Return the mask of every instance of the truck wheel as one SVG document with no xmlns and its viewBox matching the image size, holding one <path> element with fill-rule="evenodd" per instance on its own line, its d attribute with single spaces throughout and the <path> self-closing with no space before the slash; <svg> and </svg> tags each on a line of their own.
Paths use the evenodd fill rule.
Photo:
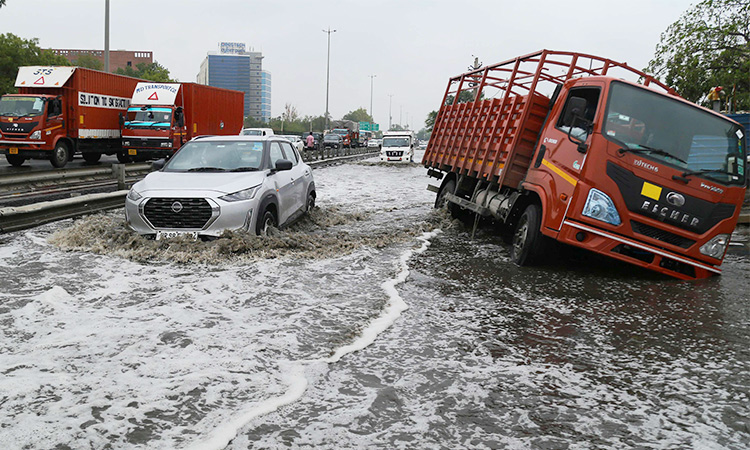
<svg viewBox="0 0 750 450">
<path fill-rule="evenodd" d="M 276 227 L 277 224 L 275 216 L 272 211 L 266 209 L 261 219 L 256 226 L 256 234 L 262 236 L 268 236 L 271 229 Z"/>
<path fill-rule="evenodd" d="M 117 155 L 117 161 L 123 164 L 129 163 L 132 161 L 131 160 L 130 156 L 123 152 L 118 152 Z"/>
<path fill-rule="evenodd" d="M 16 155 L 6 154 L 6 159 L 8 163 L 15 167 L 20 167 L 26 160 L 27 159 L 19 155 Z"/>
<path fill-rule="evenodd" d="M 87 152 L 83 152 L 82 155 L 83 159 L 88 163 L 93 164 L 98 162 L 101 158 L 101 154 L 99 153 Z"/>
<path fill-rule="evenodd" d="M 537 263 L 544 252 L 546 245 L 548 239 L 540 232 L 541 222 L 541 209 L 539 205 L 532 204 L 527 207 L 516 225 L 512 240 L 510 255 L 512 261 L 519 266 L 528 266 Z"/>
<path fill-rule="evenodd" d="M 71 154 L 67 146 L 64 142 L 58 142 L 55 147 L 50 157 L 50 161 L 54 168 L 61 168 L 66 165 L 70 158 Z"/>
</svg>

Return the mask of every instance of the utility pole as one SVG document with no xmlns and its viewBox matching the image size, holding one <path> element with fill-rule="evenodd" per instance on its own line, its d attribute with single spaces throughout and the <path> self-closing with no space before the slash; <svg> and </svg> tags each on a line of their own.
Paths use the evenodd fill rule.
<svg viewBox="0 0 750 450">
<path fill-rule="evenodd" d="M 403 126 L 403 105 L 400 105 L 400 113 L 399 124 L 402 128 Z"/>
<path fill-rule="evenodd" d="M 393 94 L 389 94 L 389 124 L 388 129 L 389 131 L 392 127 L 392 100 Z"/>
<path fill-rule="evenodd" d="M 369 76 L 371 79 L 371 94 L 370 111 L 370 115 L 374 124 L 373 104 L 373 81 L 376 76 L 375 74 Z"/>
<path fill-rule="evenodd" d="M 329 129 L 329 92 L 330 70 L 330 34 L 335 32 L 338 30 L 331 30 L 329 25 L 328 30 L 321 30 L 328 34 L 327 38 L 328 43 L 327 50 L 327 67 L 326 90 L 326 101 L 325 124 L 325 130 Z"/>
<path fill-rule="evenodd" d="M 109 29 L 110 27 L 109 22 L 110 12 L 109 14 L 110 6 L 110 0 L 105 0 L 105 28 L 104 51 L 104 55 L 105 59 L 104 64 L 104 71 L 108 73 L 110 72 L 110 61 L 109 38 Z"/>
</svg>

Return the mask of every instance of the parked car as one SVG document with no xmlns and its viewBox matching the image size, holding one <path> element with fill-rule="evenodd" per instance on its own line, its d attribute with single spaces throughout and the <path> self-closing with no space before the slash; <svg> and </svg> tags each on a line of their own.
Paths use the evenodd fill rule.
<svg viewBox="0 0 750 450">
<path fill-rule="evenodd" d="M 273 129 L 269 128 L 243 128 L 240 133 L 240 135 L 247 136 L 270 136 L 274 135 Z"/>
<path fill-rule="evenodd" d="M 380 149 L 382 145 L 382 139 L 373 138 L 368 141 L 367 147 L 370 148 Z"/>
<path fill-rule="evenodd" d="M 289 140 L 294 145 L 298 152 L 302 152 L 304 148 L 304 144 L 300 136 L 292 135 L 283 135 L 281 136 Z"/>
<path fill-rule="evenodd" d="M 331 133 L 324 136 L 323 142 L 325 148 L 332 148 L 339 149 L 343 148 L 344 142 L 343 144 L 343 139 L 341 135 Z"/>
<path fill-rule="evenodd" d="M 196 238 L 216 238 L 225 230 L 242 230 L 266 235 L 270 227 L 288 225 L 314 207 L 316 192 L 311 169 L 302 160 L 290 142 L 282 137 L 230 136 L 211 136 L 194 139 L 187 143 L 166 162 L 159 160 L 153 164 L 159 171 L 151 173 L 132 187 L 126 197 L 125 216 L 127 224 L 138 233 L 160 239 L 186 235 Z"/>
</svg>

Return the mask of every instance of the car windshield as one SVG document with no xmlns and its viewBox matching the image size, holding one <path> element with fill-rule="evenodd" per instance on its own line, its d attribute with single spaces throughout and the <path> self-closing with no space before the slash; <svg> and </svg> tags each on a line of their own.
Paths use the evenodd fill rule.
<svg viewBox="0 0 750 450">
<path fill-rule="evenodd" d="M 241 134 L 247 136 L 262 136 L 262 132 L 261 130 L 251 129 L 243 129 Z"/>
<path fill-rule="evenodd" d="M 255 141 L 220 141 L 198 140 L 186 144 L 174 155 L 164 167 L 164 171 L 171 172 L 199 172 L 248 171 L 258 170 L 262 167 L 263 155 L 263 142 Z"/>
<path fill-rule="evenodd" d="M 32 117 L 41 115 L 44 110 L 44 101 L 42 97 L 26 96 L 3 96 L 0 100 L 0 116 L 13 117 Z"/>
<path fill-rule="evenodd" d="M 409 139 L 404 137 L 393 137 L 391 138 L 384 138 L 382 144 L 383 147 L 409 147 Z"/>
<path fill-rule="evenodd" d="M 739 126 L 701 109 L 647 90 L 614 81 L 611 86 L 603 133 L 606 138 L 616 143 L 626 152 L 632 152 L 673 166 L 689 174 L 695 171 L 697 176 L 705 177 L 726 184 L 744 184 L 745 165 L 744 130 Z"/>
<path fill-rule="evenodd" d="M 162 126 L 171 127 L 172 112 L 170 108 L 159 108 L 146 107 L 142 108 L 129 108 L 127 111 L 127 115 L 125 123 L 126 126 L 150 127 Z"/>
</svg>

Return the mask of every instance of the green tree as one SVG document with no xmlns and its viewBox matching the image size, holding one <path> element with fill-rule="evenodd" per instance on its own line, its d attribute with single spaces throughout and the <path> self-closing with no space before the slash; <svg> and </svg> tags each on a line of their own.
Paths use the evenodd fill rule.
<svg viewBox="0 0 750 450">
<path fill-rule="evenodd" d="M 38 45 L 38 39 L 24 39 L 10 33 L 5 34 L 0 34 L 0 94 L 11 93 L 18 92 L 14 86 L 18 71 L 19 66 L 38 65 L 50 66 L 55 65 L 69 66 L 70 64 L 64 57 L 42 49 Z"/>
<path fill-rule="evenodd" d="M 156 82 L 174 82 L 175 80 L 170 77 L 169 70 L 162 66 L 157 61 L 152 63 L 138 63 L 135 68 L 128 66 L 124 68 L 119 68 L 114 72 L 117 74 L 143 79 Z"/>
<path fill-rule="evenodd" d="M 434 127 L 437 115 L 437 111 L 431 111 L 428 115 L 425 121 L 425 128 L 428 133 L 431 133 Z"/>
<path fill-rule="evenodd" d="M 645 70 L 676 89 L 683 97 L 691 101 L 707 103 L 706 97 L 710 89 L 721 85 L 726 93 L 724 100 L 735 110 L 750 109 L 750 0 L 703 0 L 684 13 L 679 20 L 670 25 L 662 35 L 654 56 Z"/>
<path fill-rule="evenodd" d="M 6 1 L 7 0 L 0 0 L 0 8 L 5 5 Z"/>
<path fill-rule="evenodd" d="M 268 124 L 267 123 L 262 121 L 263 120 L 256 119 L 250 116 L 246 116 L 244 120 L 244 127 L 249 128 L 267 128 Z"/>
<path fill-rule="evenodd" d="M 374 122 L 374 121 L 371 115 L 367 113 L 367 111 L 363 108 L 356 109 L 358 110 L 351 111 L 342 117 L 343 120 L 350 120 L 356 122 Z"/>
<path fill-rule="evenodd" d="M 73 61 L 73 65 L 80 67 L 92 69 L 97 70 L 103 70 L 103 64 L 100 60 L 89 54 L 81 54 L 78 58 Z"/>
</svg>

